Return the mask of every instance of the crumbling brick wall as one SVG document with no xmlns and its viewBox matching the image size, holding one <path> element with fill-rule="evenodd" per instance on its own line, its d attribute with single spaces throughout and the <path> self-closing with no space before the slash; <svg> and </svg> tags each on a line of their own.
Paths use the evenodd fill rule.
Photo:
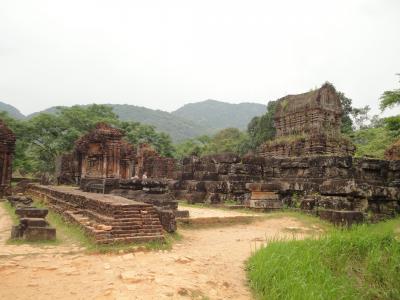
<svg viewBox="0 0 400 300">
<path fill-rule="evenodd" d="M 191 203 L 197 203 L 204 202 L 216 204 L 231 200 L 242 203 L 249 197 L 249 192 L 244 185 L 248 182 L 258 181 L 262 179 L 262 165 L 248 157 L 241 158 L 237 155 L 229 153 L 224 154 L 212 155 L 201 157 L 190 157 L 183 159 L 181 172 L 178 181 L 171 181 L 171 188 L 176 191 L 176 198 L 183 197 Z"/>
<path fill-rule="evenodd" d="M 351 211 L 364 213 L 371 212 L 378 218 L 393 216 L 400 211 L 400 161 L 390 161 L 374 159 L 334 156 L 314 156 L 310 157 L 288 158 L 268 158 L 263 161 L 263 182 L 267 183 L 261 191 L 277 191 L 280 196 L 280 200 L 285 204 L 311 210 L 324 209 L 339 211 Z M 247 187 L 252 190 L 251 185 Z"/>
<path fill-rule="evenodd" d="M 228 200 L 236 200 L 237 203 L 249 205 L 251 200 L 263 200 L 271 208 L 282 208 L 284 205 L 312 210 L 322 210 L 349 211 L 365 213 L 372 212 L 377 218 L 393 216 L 400 211 L 400 161 L 390 161 L 374 159 L 356 158 L 349 156 L 328 156 L 324 155 L 304 157 L 269 158 L 254 156 L 239 157 L 232 154 L 206 156 L 202 158 L 192 157 L 184 159 L 180 181 L 171 181 L 171 187 L 175 192 L 177 198 L 184 198 L 191 203 L 222 203 Z M 358 220 L 358 214 L 347 214 Z"/>
</svg>

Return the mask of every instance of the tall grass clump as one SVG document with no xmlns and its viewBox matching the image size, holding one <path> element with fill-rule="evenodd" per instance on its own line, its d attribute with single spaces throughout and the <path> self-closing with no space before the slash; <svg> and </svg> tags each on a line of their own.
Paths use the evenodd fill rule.
<svg viewBox="0 0 400 300">
<path fill-rule="evenodd" d="M 320 238 L 312 239 L 288 241 L 273 241 L 252 255 L 247 264 L 248 275 L 251 287 L 258 298 L 265 299 L 400 299 L 400 245 L 399 238 L 396 234 L 400 225 L 400 219 L 398 219 L 371 225 L 362 225 L 347 229 L 335 229 Z"/>
</svg>

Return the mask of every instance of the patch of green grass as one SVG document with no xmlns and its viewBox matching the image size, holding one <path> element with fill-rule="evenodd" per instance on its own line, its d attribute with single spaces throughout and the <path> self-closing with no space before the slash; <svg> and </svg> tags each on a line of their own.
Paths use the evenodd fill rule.
<svg viewBox="0 0 400 300">
<path fill-rule="evenodd" d="M 395 233 L 400 227 L 400 218 L 376 224 L 355 226 L 349 229 L 332 229 L 325 235 L 304 240 L 282 241 L 272 241 L 265 247 L 253 254 L 247 264 L 248 275 L 251 287 L 258 298 L 265 299 L 400 299 L 400 285 L 398 281 L 400 277 L 400 244 Z"/>
<path fill-rule="evenodd" d="M 46 246 L 59 245 L 62 243 L 59 239 L 51 240 L 42 240 L 32 241 L 28 241 L 24 239 L 9 239 L 8 241 L 7 239 L 7 244 L 14 245 L 26 245 L 26 244 L 34 246 Z"/>
<path fill-rule="evenodd" d="M 3 207 L 9 215 L 11 217 L 13 225 L 17 225 L 19 223 L 19 219 L 17 215 L 15 213 L 15 208 L 7 201 L 3 201 L 5 202 L 2 202 Z"/>
</svg>

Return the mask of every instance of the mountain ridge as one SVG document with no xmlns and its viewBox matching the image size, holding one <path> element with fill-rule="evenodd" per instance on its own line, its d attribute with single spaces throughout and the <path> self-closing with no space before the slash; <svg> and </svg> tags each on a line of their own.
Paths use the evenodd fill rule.
<svg viewBox="0 0 400 300">
<path fill-rule="evenodd" d="M 266 110 L 266 105 L 248 102 L 233 104 L 216 100 L 208 99 L 208 100 L 186 104 L 173 112 L 169 112 L 157 109 L 150 109 L 145 107 L 127 104 L 102 104 L 107 106 L 111 106 L 120 119 L 124 121 L 134 121 L 153 126 L 159 131 L 164 132 L 169 134 L 174 142 L 180 142 L 186 139 L 193 138 L 202 135 L 209 135 L 215 133 L 223 128 L 232 127 L 238 128 L 242 130 L 246 129 L 247 125 L 253 117 L 264 114 Z M 0 111 L 6 111 L 11 115 L 18 119 L 29 119 L 40 113 L 47 113 L 54 114 L 62 107 L 67 106 L 54 106 L 47 109 L 24 116 L 19 110 L 12 106 L 0 101 Z M 16 110 L 20 114 L 15 114 Z"/>
<path fill-rule="evenodd" d="M 0 101 L 0 111 L 4 111 L 6 112 L 12 117 L 20 120 L 25 118 L 25 115 L 21 113 L 18 109 L 11 105 L 4 102 Z"/>
</svg>

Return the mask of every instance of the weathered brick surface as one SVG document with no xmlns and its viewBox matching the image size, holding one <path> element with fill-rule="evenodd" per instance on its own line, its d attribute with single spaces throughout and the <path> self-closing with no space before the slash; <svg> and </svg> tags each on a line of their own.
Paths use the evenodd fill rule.
<svg viewBox="0 0 400 300">
<path fill-rule="evenodd" d="M 15 141 L 16 139 L 14 134 L 5 124 L 1 119 L 0 121 L 0 198 L 6 195 L 11 195 L 11 187 L 12 169 L 12 165 L 13 155 L 15 148 Z"/>
<path fill-rule="evenodd" d="M 156 209 L 151 205 L 130 200 L 114 195 L 103 195 L 83 192 L 72 188 L 52 187 L 36 185 L 29 185 L 28 193 L 45 201 L 51 209 L 61 214 L 70 221 L 74 222 L 82 226 L 91 237 L 98 243 L 129 242 L 159 240 L 164 238 L 161 224 Z"/>
<path fill-rule="evenodd" d="M 230 153 L 222 153 L 224 154 L 210 155 L 199 158 L 197 157 L 189 157 L 182 160 L 182 171 L 180 174 L 178 182 L 173 181 L 170 188 L 175 191 L 176 198 L 183 197 L 190 203 L 209 203 L 213 204 L 222 203 L 228 200 L 234 200 L 241 204 L 248 200 L 251 192 L 246 188 L 246 183 L 261 181 L 263 176 L 262 165 L 258 160 L 252 160 L 248 157 L 243 157 Z"/>
</svg>

